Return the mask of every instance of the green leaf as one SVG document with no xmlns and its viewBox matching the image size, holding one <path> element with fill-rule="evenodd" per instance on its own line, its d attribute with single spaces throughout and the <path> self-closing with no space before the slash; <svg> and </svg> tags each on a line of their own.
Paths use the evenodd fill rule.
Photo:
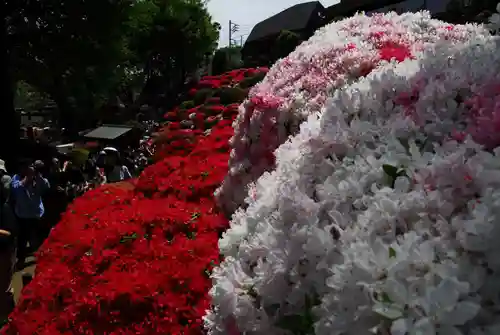
<svg viewBox="0 0 500 335">
<path fill-rule="evenodd" d="M 194 232 L 189 230 L 187 231 L 186 232 L 186 237 L 189 239 L 194 239 L 196 236 L 196 232 Z"/>
<path fill-rule="evenodd" d="M 387 304 L 378 304 L 373 307 L 373 311 L 377 314 L 378 314 L 390 320 L 394 320 L 402 317 L 403 315 L 401 310 L 397 309 L 394 308 Z"/>
<path fill-rule="evenodd" d="M 122 236 L 121 241 L 120 239 L 120 243 L 125 243 L 131 241 L 132 241 L 138 238 L 138 237 L 137 233 L 134 232 L 133 234 L 129 235 Z"/>
<path fill-rule="evenodd" d="M 380 301 L 384 303 L 392 303 L 392 301 L 389 297 L 387 293 L 383 292 L 380 295 Z"/>
<path fill-rule="evenodd" d="M 390 247 L 389 250 L 389 257 L 391 258 L 395 258 L 396 256 L 396 252 L 394 248 Z"/>
<path fill-rule="evenodd" d="M 307 335 L 314 334 L 314 326 L 315 320 L 314 316 L 312 312 L 312 308 L 316 305 L 320 303 L 319 298 L 316 294 L 312 297 L 307 295 L 305 298 L 305 304 L 304 313 L 297 315 L 288 315 L 284 316 L 278 320 L 277 325 L 278 327 L 283 329 L 288 330 L 294 334 L 299 335 Z"/>
<path fill-rule="evenodd" d="M 397 177 L 398 169 L 397 167 L 388 164 L 384 164 L 383 167 L 383 171 L 390 177 L 395 179 Z"/>
</svg>

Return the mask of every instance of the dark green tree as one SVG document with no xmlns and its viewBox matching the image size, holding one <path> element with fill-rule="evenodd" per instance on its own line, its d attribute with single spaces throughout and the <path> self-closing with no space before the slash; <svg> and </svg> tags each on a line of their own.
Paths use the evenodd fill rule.
<svg viewBox="0 0 500 335">
<path fill-rule="evenodd" d="M 279 59 L 287 56 L 303 41 L 302 37 L 298 34 L 294 32 L 286 30 L 282 30 L 278 36 L 275 42 L 271 51 L 272 63 Z"/>
<path fill-rule="evenodd" d="M 476 0 L 472 1 L 466 0 L 452 0 L 447 4 L 446 13 L 443 14 L 441 18 L 451 23 L 458 23 L 462 24 L 468 22 L 483 23 L 487 22 L 492 13 L 496 12 L 495 8 L 498 2 L 497 0 Z"/>
<path fill-rule="evenodd" d="M 19 117 L 13 108 L 17 82 L 21 80 L 48 96 L 57 103 L 61 125 L 74 132 L 87 120 L 110 98 L 117 95 L 123 88 L 139 90 L 152 77 L 161 78 L 160 83 L 165 86 L 182 83 L 187 73 L 194 71 L 202 60 L 213 52 L 218 36 L 218 26 L 213 24 L 202 0 L 115 0 L 111 1 L 91 0 L 6 0 L 2 13 L 4 20 L 2 36 L 5 42 L 2 78 L 5 87 L 2 96 L 2 123 L 0 127 L 0 135 L 5 143 L 18 137 Z M 10 154 L 9 150 L 0 151 L 0 156 L 4 158 Z"/>
<path fill-rule="evenodd" d="M 96 0 L 82 0 L 78 1 L 54 0 L 33 1 L 23 0 L 6 0 L 9 8 L 6 29 L 9 35 L 7 46 L 10 54 L 11 86 L 18 80 L 23 80 L 40 91 L 48 94 L 56 103 L 58 107 L 61 124 L 71 132 L 75 132 L 79 121 L 86 119 L 107 96 L 111 87 L 115 86 L 121 70 L 118 65 L 127 58 L 125 32 L 133 6 L 133 0 L 100 1 Z"/>
<path fill-rule="evenodd" d="M 152 23 L 149 29 L 145 29 L 134 35 L 130 42 L 130 48 L 136 56 L 136 66 L 140 71 L 147 83 L 143 95 L 151 97 L 161 93 L 175 97 L 181 90 L 188 76 L 193 76 L 204 62 L 207 56 L 212 54 L 215 49 L 219 34 L 220 25 L 212 22 L 203 0 L 151 0 Z"/>
<path fill-rule="evenodd" d="M 218 49 L 215 53 L 212 59 L 211 72 L 214 76 L 225 72 L 230 70 L 242 67 L 241 50 L 241 46 L 232 46 Z"/>
</svg>

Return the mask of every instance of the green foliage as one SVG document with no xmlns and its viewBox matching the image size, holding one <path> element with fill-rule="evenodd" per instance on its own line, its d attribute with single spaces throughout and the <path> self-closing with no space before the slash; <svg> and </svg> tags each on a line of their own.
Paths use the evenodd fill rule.
<svg viewBox="0 0 500 335">
<path fill-rule="evenodd" d="M 278 321 L 278 327 L 289 331 L 294 334 L 299 335 L 310 335 L 314 334 L 314 326 L 315 320 L 314 315 L 312 311 L 313 307 L 320 303 L 319 299 L 316 294 L 312 297 L 306 296 L 304 310 L 302 314 L 294 315 L 288 315 L 281 317 Z"/>
<path fill-rule="evenodd" d="M 212 59 L 212 75 L 219 75 L 230 70 L 243 67 L 242 66 L 241 51 L 241 47 L 237 46 L 230 47 L 226 47 L 218 49 L 215 53 Z"/>
<path fill-rule="evenodd" d="M 281 58 L 288 56 L 302 41 L 302 39 L 300 35 L 294 32 L 286 30 L 282 30 L 277 38 L 276 42 L 274 44 L 271 52 L 273 60 L 275 61 Z"/>
<path fill-rule="evenodd" d="M 472 1 L 464 0 L 452 0 L 447 3 L 446 11 L 440 18 L 452 23 L 459 23 L 461 24 L 469 22 L 480 23 L 487 23 L 488 19 L 492 13 L 496 12 L 496 6 L 498 2 L 497 0 L 476 0 Z"/>
<path fill-rule="evenodd" d="M 247 95 L 247 91 L 241 88 L 237 87 L 225 87 L 227 88 L 222 88 L 215 93 L 215 97 L 216 96 L 220 98 L 220 103 L 224 105 L 226 105 L 234 103 L 238 103 L 244 100 Z"/>
<path fill-rule="evenodd" d="M 38 91 L 38 90 L 27 83 L 23 81 L 19 81 L 16 86 L 16 90 L 14 100 L 15 107 L 24 109 L 28 111 L 36 110 L 45 106 L 50 100 L 48 96 L 42 92 Z"/>
<path fill-rule="evenodd" d="M 185 109 L 185 110 L 193 108 L 196 106 L 194 102 L 195 101 L 189 100 L 182 102 L 179 107 L 181 109 Z"/>
<path fill-rule="evenodd" d="M 197 91 L 193 98 L 194 104 L 196 105 L 200 105 L 204 103 L 207 99 L 214 96 L 215 92 L 213 89 L 206 88 L 208 89 L 201 89 Z"/>
<path fill-rule="evenodd" d="M 147 75 L 160 74 L 164 76 L 167 81 L 178 81 L 184 78 L 186 74 L 196 70 L 207 54 L 212 54 L 218 40 L 220 25 L 211 22 L 211 18 L 203 1 L 199 0 L 174 0 L 170 1 L 154 0 L 148 0 L 153 7 L 148 9 L 152 13 L 152 23 L 149 28 L 137 33 L 131 41 L 131 46 L 140 60 L 146 60 L 145 69 Z"/>
<path fill-rule="evenodd" d="M 263 80 L 266 74 L 264 73 L 259 73 L 255 75 L 255 76 L 243 79 L 239 84 L 238 86 L 241 88 L 248 88 L 253 86 Z"/>
<path fill-rule="evenodd" d="M 124 50 L 126 46 L 123 32 L 127 30 L 126 23 L 129 16 L 132 2 L 128 0 L 107 1 L 91 0 L 80 1 L 58 0 L 33 1 L 23 0 L 7 0 L 7 24 L 11 34 L 7 46 L 13 60 L 12 69 L 15 81 L 22 80 L 38 90 L 47 94 L 56 102 L 61 113 L 65 114 L 67 120 L 78 121 L 76 115 L 67 115 L 78 107 L 88 115 L 107 99 L 110 91 L 116 86 L 120 69 L 117 65 L 124 62 L 127 54 Z"/>
<path fill-rule="evenodd" d="M 229 59 L 228 54 L 224 49 L 220 49 L 215 52 L 215 53 L 212 60 L 211 70 L 211 74 L 214 75 L 219 75 L 227 71 L 227 69 L 229 66 Z"/>
<path fill-rule="evenodd" d="M 407 177 L 406 171 L 404 169 L 393 166 L 388 164 L 384 164 L 383 166 L 383 170 L 386 175 L 388 178 L 389 183 L 392 188 L 394 188 L 396 179 L 399 177 Z"/>
<path fill-rule="evenodd" d="M 89 119 L 90 114 L 122 91 L 135 92 L 141 91 L 148 79 L 154 76 L 161 77 L 167 90 L 177 91 L 182 87 L 186 75 L 196 70 L 200 64 L 215 49 L 220 26 L 212 22 L 203 0 L 117 0 L 113 1 L 89 0 L 74 1 L 64 0 L 31 1 L 27 0 L 6 0 L 6 23 L 10 33 L 7 48 L 14 63 L 9 65 L 14 81 L 22 80 L 38 91 L 46 94 L 57 103 L 64 121 L 76 123 L 79 115 L 82 120 Z M 72 126 L 65 124 L 68 129 Z"/>
</svg>

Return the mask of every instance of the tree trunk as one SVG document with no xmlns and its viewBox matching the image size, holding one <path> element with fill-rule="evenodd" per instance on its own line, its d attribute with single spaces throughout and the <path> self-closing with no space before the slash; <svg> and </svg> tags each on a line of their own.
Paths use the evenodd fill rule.
<svg viewBox="0 0 500 335">
<path fill-rule="evenodd" d="M 61 129 L 65 128 L 64 135 L 68 136 L 68 140 L 73 141 L 78 137 L 78 132 L 76 119 L 77 119 L 73 109 L 67 98 L 61 94 L 61 95 L 53 98 L 58 107 L 59 113 L 59 125 Z"/>
<path fill-rule="evenodd" d="M 50 92 L 50 95 L 56 104 L 58 108 L 58 124 L 61 129 L 65 128 L 64 135 L 69 137 L 69 140 L 74 140 L 77 136 L 77 124 L 75 115 L 72 104 L 70 102 L 64 88 L 64 83 L 59 76 L 54 76 L 53 83 L 52 92 Z"/>
</svg>

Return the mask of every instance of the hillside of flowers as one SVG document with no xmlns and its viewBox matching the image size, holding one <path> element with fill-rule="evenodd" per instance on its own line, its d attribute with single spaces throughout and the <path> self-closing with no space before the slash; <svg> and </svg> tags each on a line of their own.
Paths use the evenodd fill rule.
<svg viewBox="0 0 500 335">
<path fill-rule="evenodd" d="M 190 91 L 188 100 L 174 110 L 167 113 L 165 128 L 156 136 L 157 162 L 146 169 L 136 181 L 119 185 L 110 185 L 90 191 L 72 203 L 38 253 L 36 273 L 33 280 L 23 291 L 20 301 L 1 334 L 42 335 L 69 334 L 202 334 L 202 318 L 210 304 L 208 293 L 211 283 L 209 276 L 213 267 L 219 262 L 217 240 L 229 222 L 219 213 L 214 203 L 213 193 L 220 185 L 228 169 L 229 140 L 233 134 L 231 125 L 237 113 L 237 106 L 246 96 L 249 87 L 262 79 L 267 68 L 235 70 L 216 77 L 203 77 L 196 88 Z"/>
<path fill-rule="evenodd" d="M 423 28 L 415 26 L 411 19 L 405 17 L 389 23 L 384 20 L 356 20 L 342 21 L 321 29 L 309 40 L 305 42 L 287 57 L 278 61 L 271 69 L 263 81 L 250 90 L 249 97 L 242 105 L 242 110 L 237 119 L 232 145 L 229 173 L 217 194 L 220 204 L 228 214 L 232 214 L 236 209 L 245 204 L 246 188 L 266 171 L 274 169 L 273 152 L 279 145 L 283 144 L 288 137 L 297 133 L 300 125 L 308 116 L 318 113 L 325 105 L 326 101 L 334 90 L 356 82 L 370 73 L 379 69 L 387 61 L 393 60 L 398 61 L 414 57 L 412 51 L 421 49 L 424 45 L 445 39 L 458 42 L 466 42 L 469 37 L 464 30 L 455 31 L 449 24 L 442 23 Z"/>
<path fill-rule="evenodd" d="M 166 126 L 156 137 L 157 163 L 147 168 L 133 184 L 93 190 L 74 202 L 40 251 L 37 273 L 1 334 L 162 334 L 257 335 L 500 335 L 500 78 L 500 38 L 481 25 L 453 25 L 432 19 L 427 12 L 420 13 L 359 15 L 327 25 L 270 69 L 242 69 L 214 77 L 204 77 L 183 103 L 165 115 Z M 492 21 L 500 28 L 499 14 Z"/>
<path fill-rule="evenodd" d="M 495 335 L 500 334 L 500 100 L 500 38 L 481 25 L 452 25 L 433 19 L 425 13 L 359 15 L 328 25 L 271 68 L 265 79 L 251 90 L 236 119 L 229 173 L 217 195 L 226 212 L 233 213 L 229 228 L 218 243 L 224 260 L 213 269 L 212 305 L 204 320 L 208 334 L 286 335 L 291 334 L 344 335 L 390 334 L 395 335 Z M 269 152 L 275 154 L 271 162 L 267 157 Z"/>
</svg>

